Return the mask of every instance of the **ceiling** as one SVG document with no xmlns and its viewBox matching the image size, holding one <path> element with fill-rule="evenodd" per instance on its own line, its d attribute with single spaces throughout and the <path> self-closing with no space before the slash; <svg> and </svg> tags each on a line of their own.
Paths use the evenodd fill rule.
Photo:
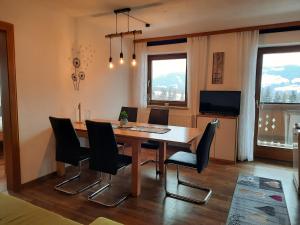
<svg viewBox="0 0 300 225">
<path fill-rule="evenodd" d="M 266 24 L 294 21 L 300 21 L 300 0 L 199 0 L 106 0 L 50 0 L 43 0 L 43 3 L 56 10 L 61 10 L 70 16 L 88 20 L 107 30 L 115 31 L 115 15 L 112 13 L 114 9 L 127 7 L 136 8 L 136 10 L 132 10 L 130 14 L 136 17 L 143 19 L 151 24 L 151 28 L 146 28 L 141 24 L 133 21 L 130 23 L 133 28 L 143 29 L 144 33 L 142 37 L 150 37 L 180 34 L 224 29 L 248 26 Z M 126 30 L 127 20 L 125 16 L 120 15 L 119 20 L 120 27 L 119 30 Z"/>
</svg>

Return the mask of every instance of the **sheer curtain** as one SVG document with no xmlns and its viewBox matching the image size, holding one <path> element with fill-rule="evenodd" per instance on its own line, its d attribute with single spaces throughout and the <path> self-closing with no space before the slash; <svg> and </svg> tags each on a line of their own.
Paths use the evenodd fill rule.
<svg viewBox="0 0 300 225">
<path fill-rule="evenodd" d="M 208 49 L 208 36 L 201 36 L 197 37 L 188 38 L 187 46 L 188 68 L 188 105 L 192 118 L 192 123 L 193 127 L 196 127 L 196 116 L 199 111 L 199 94 L 200 90 L 204 90 L 206 88 L 207 78 L 207 71 Z M 193 142 L 190 148 L 193 152 L 196 150 L 197 144 L 200 140 L 200 136 L 199 139 Z"/>
<path fill-rule="evenodd" d="M 193 122 L 195 126 L 195 118 L 199 111 L 199 91 L 206 88 L 207 78 L 207 71 L 208 49 L 208 36 L 201 36 L 199 37 L 195 37 L 189 38 L 187 43 L 188 47 L 187 49 L 188 55 L 188 90 L 188 106 L 194 119 L 193 118 Z"/>
<path fill-rule="evenodd" d="M 256 63 L 258 47 L 259 31 L 249 31 L 237 33 L 237 44 L 238 50 L 237 61 L 238 73 L 241 77 L 241 105 L 239 121 L 238 148 L 238 159 L 242 161 L 246 160 L 253 161 L 254 147 L 253 142 L 255 125 L 254 127 L 255 115 L 255 91 L 256 69 Z"/>
<path fill-rule="evenodd" d="M 133 69 L 133 73 L 131 87 L 131 94 L 132 92 L 131 101 L 132 105 L 133 105 L 141 109 L 145 109 L 147 106 L 147 47 L 147 43 L 141 42 L 143 43 L 136 43 L 136 59 L 137 63 L 135 67 Z"/>
</svg>

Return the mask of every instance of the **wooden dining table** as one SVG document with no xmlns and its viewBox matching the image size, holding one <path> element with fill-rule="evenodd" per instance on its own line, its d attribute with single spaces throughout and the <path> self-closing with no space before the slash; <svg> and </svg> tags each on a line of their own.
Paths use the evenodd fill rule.
<svg viewBox="0 0 300 225">
<path fill-rule="evenodd" d="M 164 172 L 164 162 L 166 158 L 166 153 L 167 143 L 173 143 L 190 144 L 203 134 L 196 128 L 183 127 L 177 126 L 170 126 L 156 125 L 144 123 L 134 123 L 130 122 L 123 128 L 119 127 L 120 121 L 111 120 L 95 119 L 92 121 L 104 122 L 108 122 L 112 124 L 117 142 L 127 144 L 131 146 L 132 150 L 132 171 L 131 192 L 132 196 L 139 196 L 141 192 L 141 144 L 147 140 L 156 141 L 159 143 L 159 167 L 160 175 L 163 176 Z M 79 137 L 87 137 L 87 129 L 84 123 L 74 123 L 74 128 L 76 132 Z M 141 131 L 139 128 L 152 128 L 168 129 L 168 131 L 164 133 L 157 133 Z M 65 172 L 65 165 L 61 163 L 57 163 L 57 170 L 58 174 L 63 175 Z M 131 129 L 129 128 L 138 128 L 138 129 Z"/>
</svg>

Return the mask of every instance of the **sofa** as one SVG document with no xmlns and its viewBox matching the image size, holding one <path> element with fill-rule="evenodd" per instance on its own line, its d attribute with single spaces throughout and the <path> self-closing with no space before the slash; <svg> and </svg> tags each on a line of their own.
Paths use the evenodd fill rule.
<svg viewBox="0 0 300 225">
<path fill-rule="evenodd" d="M 3 193 L 0 193 L 0 225 L 60 225 L 81 225 L 81 224 L 71 220 L 52 212 L 34 205 L 25 201 Z M 105 218 L 103 217 L 99 217 L 89 225 L 121 225 L 121 224 Z"/>
</svg>

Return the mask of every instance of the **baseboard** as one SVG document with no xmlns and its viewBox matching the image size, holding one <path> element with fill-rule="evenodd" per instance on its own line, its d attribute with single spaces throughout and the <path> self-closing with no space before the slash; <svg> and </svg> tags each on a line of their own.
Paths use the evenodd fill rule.
<svg viewBox="0 0 300 225">
<path fill-rule="evenodd" d="M 55 177 L 57 175 L 56 171 L 51 173 L 38 178 L 30 181 L 23 184 L 21 184 L 21 189 L 26 188 L 28 188 L 34 185 L 36 185 L 37 182 L 40 182 L 48 179 L 51 178 Z"/>
<path fill-rule="evenodd" d="M 293 154 L 292 150 L 288 150 L 277 148 L 272 148 L 274 149 L 261 147 L 256 149 L 254 155 L 259 158 L 264 158 L 269 159 L 282 161 L 291 162 L 293 161 Z"/>
<path fill-rule="evenodd" d="M 227 160 L 223 159 L 219 159 L 210 157 L 210 159 L 208 159 L 216 163 L 227 165 L 235 165 L 236 163 L 236 161 Z"/>
</svg>

